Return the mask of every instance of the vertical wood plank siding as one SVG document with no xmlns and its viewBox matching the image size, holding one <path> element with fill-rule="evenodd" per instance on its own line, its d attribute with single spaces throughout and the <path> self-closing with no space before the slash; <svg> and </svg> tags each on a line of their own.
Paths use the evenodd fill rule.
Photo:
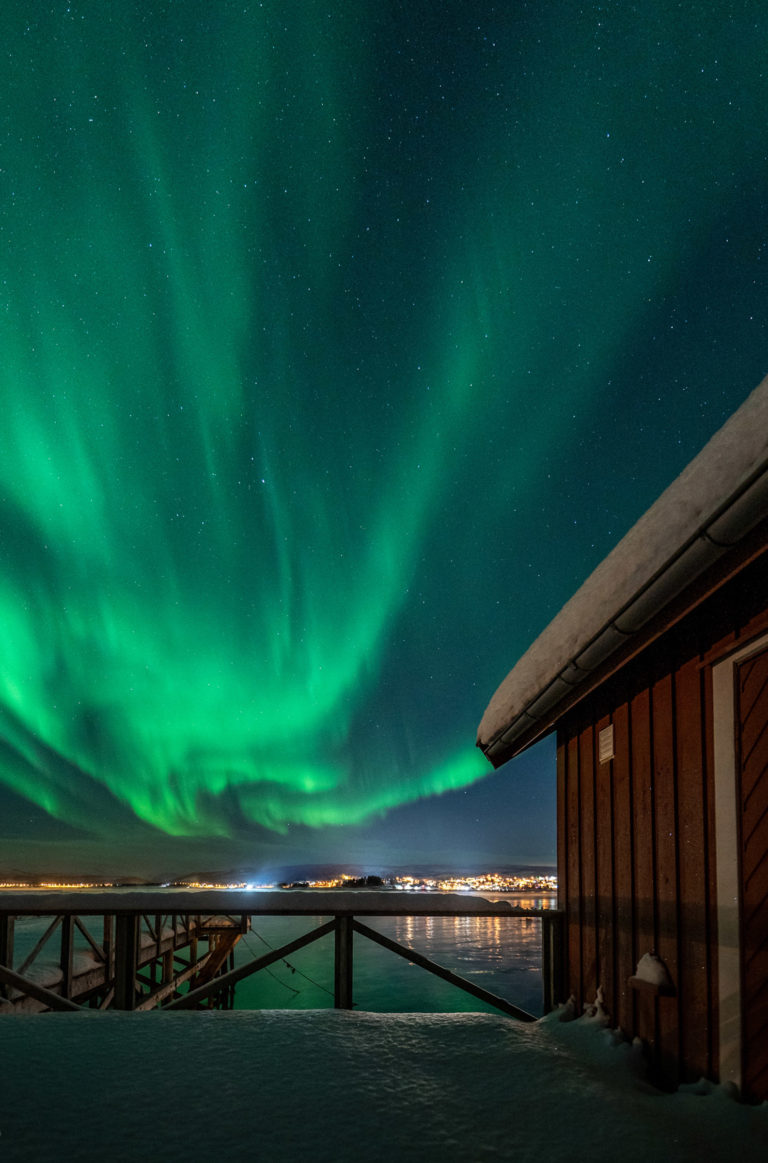
<svg viewBox="0 0 768 1163">
<path fill-rule="evenodd" d="M 653 879 L 655 862 L 653 780 L 651 749 L 650 690 L 642 689 L 630 701 L 631 756 L 630 778 L 635 809 L 634 816 L 623 824 L 634 838 L 634 896 L 628 903 L 628 909 L 633 915 L 634 941 L 634 954 L 628 973 L 626 960 L 621 964 L 619 971 L 627 980 L 634 971 L 641 950 L 656 949 L 656 934 Z M 654 1049 L 657 1041 L 655 1000 L 645 994 L 635 996 L 636 1023 L 628 1028 L 642 1038 Z"/>
<path fill-rule="evenodd" d="M 580 858 L 581 848 L 580 833 L 579 778 L 578 737 L 572 737 L 564 749 L 565 796 L 567 827 L 567 847 L 564 879 L 567 884 L 567 896 L 565 903 L 567 934 L 566 960 L 570 970 L 571 987 L 577 998 L 583 997 L 584 985 L 582 968 L 581 933 L 583 926 L 582 905 L 585 895 Z"/>
<path fill-rule="evenodd" d="M 675 756 L 674 687 L 671 675 L 666 675 L 653 685 L 651 696 L 651 720 L 653 740 L 653 755 L 655 823 L 655 893 L 656 945 L 655 950 L 666 965 L 673 982 L 679 983 L 678 954 L 679 918 L 677 914 L 678 850 L 679 838 L 677 828 L 675 774 L 674 762 Z M 679 1051 L 679 1023 L 677 1014 L 680 990 L 676 997 L 656 998 L 657 1050 L 657 1065 L 664 1079 L 674 1076 L 676 1058 Z M 653 951 L 640 949 L 640 954 Z"/>
<path fill-rule="evenodd" d="M 615 756 L 612 766 L 613 790 L 614 883 L 612 892 L 615 906 L 615 946 L 614 953 L 615 974 L 612 994 L 617 1024 L 634 1029 L 636 1025 L 634 1010 L 636 993 L 629 988 L 622 966 L 637 963 L 633 908 L 635 867 L 634 850 L 634 831 L 632 824 L 634 813 L 631 774 L 630 708 L 625 702 L 614 714 Z"/>
<path fill-rule="evenodd" d="M 741 747 L 739 759 L 739 797 L 742 808 L 741 858 L 742 876 L 742 924 L 744 947 L 744 960 L 742 969 L 743 1013 L 751 1015 L 751 1022 L 744 1022 L 743 1041 L 745 1054 L 743 1086 L 750 1097 L 760 1098 L 768 1093 L 768 649 L 738 667 L 737 692 Z"/>
<path fill-rule="evenodd" d="M 717 661 L 768 628 L 765 600 L 766 559 L 763 555 L 570 711 L 558 723 L 559 855 L 561 902 L 567 918 L 567 980 L 580 1008 L 592 1001 L 599 985 L 603 988 L 612 1024 L 646 1041 L 658 1080 L 669 1085 L 717 1074 L 717 973 L 711 668 Z M 675 987 L 675 996 L 658 996 L 627 985 L 642 954 L 653 952 L 663 959 Z M 612 722 L 614 729 L 614 759 L 600 765 L 596 746 L 598 731 Z"/>
<path fill-rule="evenodd" d="M 595 853 L 596 859 L 595 886 L 597 936 L 597 962 L 602 968 L 604 988 L 610 991 L 612 996 L 616 996 L 614 943 L 611 936 L 614 929 L 614 918 L 615 900 L 612 889 L 614 882 L 613 845 L 614 836 L 613 817 L 613 790 L 607 764 L 597 764 L 596 756 L 592 756 L 592 765 L 595 772 L 595 820 L 606 820 L 607 827 L 595 828 Z M 593 739 L 597 740 L 600 732 L 608 723 L 608 718 L 603 718 L 596 724 Z"/>
<path fill-rule="evenodd" d="M 712 938 L 707 911 L 703 906 L 702 887 L 707 884 L 708 824 L 706 789 L 707 763 L 702 730 L 703 718 L 702 684 L 703 673 L 694 654 L 675 674 L 676 704 L 676 734 L 675 779 L 677 797 L 680 856 L 678 863 L 678 906 L 681 919 L 678 974 L 678 1002 L 681 1007 L 680 1044 L 682 1057 L 708 1069 L 713 1061 L 707 1023 L 690 1024 L 684 1021 L 685 1007 L 691 1006 L 696 1013 L 713 1014 L 713 1004 L 708 977 L 701 969 L 707 962 L 709 944 Z"/>
<path fill-rule="evenodd" d="M 582 857 L 580 864 L 582 883 L 582 899 L 580 903 L 581 929 L 580 933 L 582 977 L 585 984 L 595 980 L 598 975 L 597 968 L 596 853 L 595 787 L 594 768 L 595 758 L 593 745 L 594 729 L 590 723 L 581 731 L 578 742 L 580 773 L 580 842 Z"/>
</svg>

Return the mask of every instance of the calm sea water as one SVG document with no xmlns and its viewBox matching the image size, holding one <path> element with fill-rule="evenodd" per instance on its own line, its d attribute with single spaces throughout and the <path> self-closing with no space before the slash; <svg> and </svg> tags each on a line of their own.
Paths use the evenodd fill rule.
<svg viewBox="0 0 768 1163">
<path fill-rule="evenodd" d="M 390 917 L 362 918 L 365 924 L 533 1014 L 542 1014 L 541 922 L 537 917 Z M 355 933 L 354 942 L 353 1000 L 357 1009 L 381 1012 L 498 1012 L 454 986 Z M 240 982 L 236 990 L 236 1008 L 328 1008 L 333 1007 L 334 940 L 332 934 Z M 240 940 L 235 963 L 239 964 L 256 957 L 323 923 L 325 916 L 299 918 L 253 917 L 251 932 Z M 547 908 L 555 905 L 552 897 L 514 897 L 522 908 Z"/>
</svg>

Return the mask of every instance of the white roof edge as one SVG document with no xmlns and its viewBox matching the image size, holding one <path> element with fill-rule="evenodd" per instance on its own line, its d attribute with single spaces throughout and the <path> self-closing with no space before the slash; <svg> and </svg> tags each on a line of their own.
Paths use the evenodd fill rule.
<svg viewBox="0 0 768 1163">
<path fill-rule="evenodd" d="M 730 544 L 735 543 L 768 512 L 768 375 L 731 417 L 599 565 L 515 665 L 494 694 L 478 728 L 477 745 L 488 752 L 503 733 L 519 734 L 544 712 L 536 703 L 552 706 L 593 666 L 597 664 L 707 567 Z M 726 511 L 741 498 L 743 513 L 729 521 Z M 703 535 L 710 548 L 703 552 L 699 538 Z M 599 640 L 598 659 L 589 655 Z M 518 730 L 511 732 L 510 727 L 524 716 Z M 670 567 L 680 562 L 673 582 Z"/>
</svg>

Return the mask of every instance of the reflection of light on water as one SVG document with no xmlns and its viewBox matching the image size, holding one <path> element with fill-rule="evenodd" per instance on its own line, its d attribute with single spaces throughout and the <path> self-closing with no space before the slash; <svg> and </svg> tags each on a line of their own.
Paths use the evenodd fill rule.
<svg viewBox="0 0 768 1163">
<path fill-rule="evenodd" d="M 364 923 L 499 996 L 535 1014 L 541 1013 L 541 923 L 540 918 L 511 915 L 502 917 L 438 916 L 362 917 Z M 357 1009 L 384 1012 L 470 1012 L 487 1009 L 482 1003 L 406 960 L 357 935 L 354 939 L 354 998 Z M 309 946 L 238 984 L 236 992 L 237 1008 L 329 1008 L 333 1006 L 334 966 L 334 942 L 330 935 Z M 242 965 L 322 924 L 328 917 L 252 917 L 252 931 L 235 947 L 236 964 Z M 17 919 L 15 961 L 18 967 L 53 918 L 24 917 Z M 58 960 L 60 936 L 55 933 L 40 960 Z M 88 952 L 84 938 L 76 935 L 76 951 Z"/>
<path fill-rule="evenodd" d="M 412 948 L 439 964 L 481 984 L 491 992 L 537 1014 L 541 1013 L 541 921 L 534 917 L 415 917 L 371 918 L 367 923 L 402 944 Z M 361 988 L 356 991 L 364 1008 L 377 1009 L 382 1002 L 388 1009 L 427 1008 L 468 1011 L 484 1008 L 479 1002 L 455 988 L 445 985 L 422 970 L 419 988 L 426 999 L 411 1005 L 406 1004 L 413 995 L 414 983 L 409 980 L 407 997 L 398 1005 L 393 1004 L 401 973 L 393 955 L 388 962 L 378 964 L 378 980 L 369 982 L 361 978 Z M 356 974 L 367 960 L 369 953 L 363 941 L 355 945 Z"/>
<path fill-rule="evenodd" d="M 514 908 L 544 910 L 557 908 L 557 896 L 553 892 L 541 895 L 526 895 L 490 892 L 474 894 L 492 902 L 505 902 Z"/>
<path fill-rule="evenodd" d="M 535 917 L 514 917 L 437 917 L 411 916 L 362 918 L 364 923 L 499 996 L 535 1014 L 541 1014 L 542 998 L 541 967 L 541 921 Z M 353 953 L 354 973 L 353 996 L 356 1009 L 378 1012 L 476 1012 L 491 1009 L 465 992 L 356 934 Z M 237 1008 L 329 1008 L 333 1007 L 334 954 L 332 937 L 327 937 L 289 956 L 287 965 L 281 962 L 239 983 L 236 993 Z M 236 950 L 237 964 L 242 964 L 266 952 L 262 937 L 273 949 L 320 924 L 328 918 L 254 917 L 252 921 L 254 931 L 241 941 Z"/>
</svg>

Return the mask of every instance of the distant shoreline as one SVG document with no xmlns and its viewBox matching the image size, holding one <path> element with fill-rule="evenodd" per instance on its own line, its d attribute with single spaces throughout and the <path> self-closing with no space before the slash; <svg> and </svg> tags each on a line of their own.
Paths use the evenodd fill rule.
<svg viewBox="0 0 768 1163">
<path fill-rule="evenodd" d="M 254 885 L 254 890 L 265 892 L 402 892 L 418 894 L 424 892 L 460 894 L 466 897 L 557 897 L 557 889 L 439 889 L 433 886 L 428 889 L 404 887 L 388 884 L 369 886 L 344 886 L 322 887 L 318 885 L 272 885 Z M 83 884 L 63 881 L 30 883 L 20 882 L 0 884 L 0 893 L 21 891 L 38 892 L 91 892 L 111 889 L 115 891 L 140 891 L 144 889 L 155 891 L 181 892 L 196 889 L 243 890 L 243 884 L 182 884 L 159 884 L 148 882 L 133 885 L 123 882 L 87 883 Z"/>
<path fill-rule="evenodd" d="M 543 880 L 554 877 L 557 873 L 514 867 L 497 873 L 455 873 L 432 870 L 424 872 L 352 877 L 348 874 L 335 872 L 326 878 L 306 873 L 288 878 L 263 878 L 240 873 L 204 875 L 160 881 L 136 877 L 92 878 L 69 877 L 64 875 L 0 875 L 0 894 L 19 890 L 85 892 L 111 890 L 118 891 L 216 889 L 276 891 L 299 890 L 310 892 L 366 889 L 370 890 L 417 893 L 426 891 L 462 893 L 472 895 L 507 897 L 537 895 L 556 895 L 556 885 L 546 884 L 539 886 L 479 886 L 470 882 L 501 875 L 501 879 Z"/>
</svg>

